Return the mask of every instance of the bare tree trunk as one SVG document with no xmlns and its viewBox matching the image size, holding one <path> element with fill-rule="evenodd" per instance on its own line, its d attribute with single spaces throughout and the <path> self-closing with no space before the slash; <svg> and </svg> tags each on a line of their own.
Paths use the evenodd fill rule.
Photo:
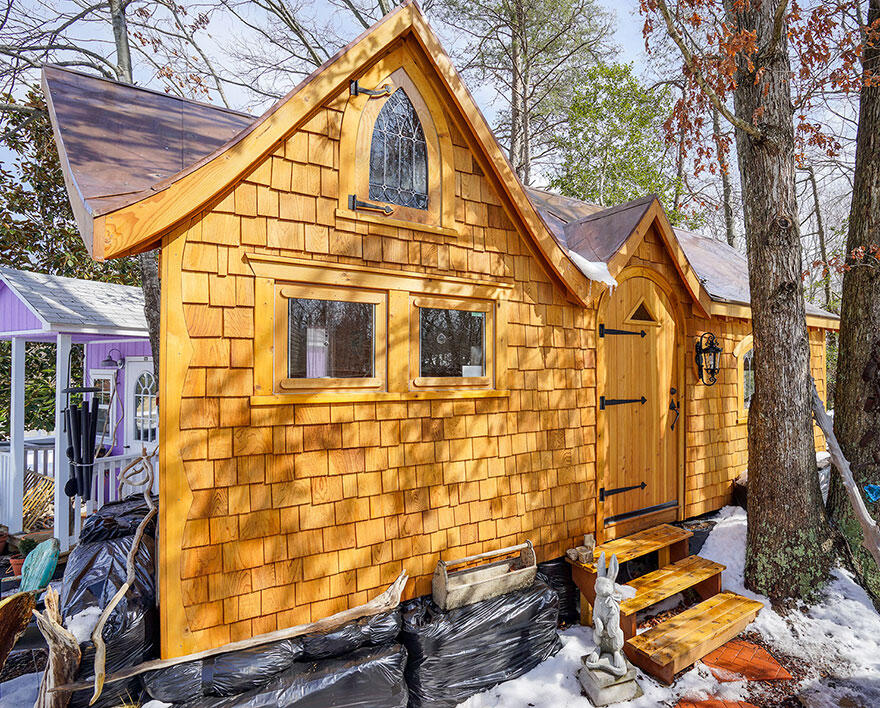
<svg viewBox="0 0 880 708">
<path fill-rule="evenodd" d="M 873 37 L 868 37 L 863 54 L 863 72 L 875 75 L 872 84 L 861 89 L 855 170 L 847 243 L 851 268 L 844 273 L 835 400 L 834 430 L 844 454 L 851 463 L 852 472 L 859 489 L 866 483 L 880 483 L 880 262 L 868 256 L 862 261 L 852 258 L 853 251 L 880 243 L 880 84 L 875 80 L 880 71 L 880 32 L 875 32 Z M 863 547 L 863 531 L 849 506 L 842 482 L 836 475 L 832 478 L 827 507 L 832 518 L 848 543 L 854 565 L 876 605 L 880 608 L 880 570 L 874 559 Z M 868 25 L 880 21 L 880 0 L 869 0 Z M 873 519 L 880 519 L 880 503 L 867 503 Z"/>
<path fill-rule="evenodd" d="M 160 330 L 160 305 L 161 291 L 158 264 L 158 254 L 154 251 L 138 255 L 142 288 L 144 296 L 144 309 L 147 322 L 151 346 L 154 372 L 157 378 L 159 374 Z M 117 56 L 117 74 L 120 80 L 129 83 L 133 83 L 130 46 L 123 0 L 109 0 L 109 4 Z"/>
<path fill-rule="evenodd" d="M 720 118 L 718 110 L 714 108 L 712 112 L 713 136 L 717 151 L 722 183 L 722 200 L 725 228 L 726 241 L 732 248 L 735 244 L 735 238 L 731 184 L 729 170 L 729 165 L 725 156 L 721 139 Z"/>
<path fill-rule="evenodd" d="M 523 129 L 522 130 L 522 169 L 520 175 L 522 181 L 527 187 L 531 182 L 531 126 L 530 122 L 531 112 L 531 107 L 526 102 L 524 97 L 524 110 L 522 116 Z M 530 73 L 527 65 L 523 74 L 523 94 L 525 98 L 530 95 Z"/>
<path fill-rule="evenodd" d="M 743 57 L 738 65 L 734 95 L 735 115 L 750 124 L 757 115 L 756 131 L 737 125 L 736 136 L 743 193 L 753 329 L 756 390 L 750 407 L 748 425 L 749 471 L 749 517 L 745 575 L 748 588 L 774 598 L 808 596 L 825 577 L 829 555 L 823 551 L 828 537 L 816 467 L 812 424 L 810 360 L 802 278 L 802 253 L 798 224 L 795 182 L 794 137 L 786 22 L 774 33 L 775 2 L 738 4 L 732 18 L 739 30 L 755 31 L 760 52 L 749 66 Z"/>
<path fill-rule="evenodd" d="M 679 130 L 679 139 L 677 147 L 676 162 L 676 177 L 673 200 L 673 212 L 676 213 L 679 211 L 680 203 L 683 190 L 685 163 L 685 152 L 684 148 L 685 134 L 684 127 Z"/>
<path fill-rule="evenodd" d="M 509 156 L 511 164 L 516 172 L 519 174 L 521 153 L 521 127 L 520 127 L 522 108 L 521 80 L 522 68 L 521 28 L 518 24 L 512 27 L 511 50 L 512 59 L 511 66 L 511 108 Z M 517 3 L 517 17 L 520 13 L 521 7 Z"/>
<path fill-rule="evenodd" d="M 817 226 L 817 232 L 819 241 L 820 255 L 824 268 L 828 269 L 828 254 L 826 244 L 826 236 L 824 227 L 824 223 L 821 211 L 816 178 L 814 169 L 811 164 L 807 169 L 814 202 L 814 210 Z M 831 308 L 831 291 L 830 276 L 826 274 L 824 278 L 824 302 L 826 310 Z"/>
</svg>

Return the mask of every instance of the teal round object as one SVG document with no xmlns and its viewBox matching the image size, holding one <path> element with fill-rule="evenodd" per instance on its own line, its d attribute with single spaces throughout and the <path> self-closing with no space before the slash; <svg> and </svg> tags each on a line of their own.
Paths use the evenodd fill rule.
<svg viewBox="0 0 880 708">
<path fill-rule="evenodd" d="M 51 538 L 37 545 L 27 556 L 22 567 L 22 576 L 20 591 L 35 591 L 46 587 L 54 574 L 58 562 L 60 547 L 59 540 Z"/>
</svg>

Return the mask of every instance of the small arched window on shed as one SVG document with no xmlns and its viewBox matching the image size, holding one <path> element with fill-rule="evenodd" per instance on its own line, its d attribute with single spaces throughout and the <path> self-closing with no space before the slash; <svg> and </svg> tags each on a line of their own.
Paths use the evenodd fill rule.
<svg viewBox="0 0 880 708">
<path fill-rule="evenodd" d="M 378 116 L 373 129 L 370 152 L 369 197 L 374 200 L 424 210 L 428 208 L 428 180 L 427 147 L 424 132 L 416 111 L 403 89 L 397 89 L 385 103 Z"/>
<path fill-rule="evenodd" d="M 742 368 L 743 366 L 742 378 L 743 410 L 748 411 L 750 403 L 755 391 L 754 364 L 754 350 L 750 349 L 742 355 Z"/>
</svg>

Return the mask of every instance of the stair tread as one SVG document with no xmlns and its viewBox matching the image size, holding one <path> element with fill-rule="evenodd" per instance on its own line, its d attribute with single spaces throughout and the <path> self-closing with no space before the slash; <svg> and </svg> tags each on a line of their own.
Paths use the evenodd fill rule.
<svg viewBox="0 0 880 708">
<path fill-rule="evenodd" d="M 725 569 L 724 565 L 696 556 L 689 556 L 681 560 L 630 581 L 627 585 L 636 589 L 636 596 L 621 602 L 621 613 L 625 615 L 633 614 L 713 577 Z"/>
<path fill-rule="evenodd" d="M 735 635 L 727 636 L 728 630 L 740 624 L 744 628 L 762 608 L 764 604 L 730 592 L 722 592 L 629 640 L 628 644 L 634 649 L 642 653 L 658 664 L 665 665 L 693 654 L 694 650 L 706 649 L 704 653 L 691 659 L 688 664 L 692 663 Z M 749 621 L 741 624 L 747 616 Z M 737 628 L 736 635 L 742 630 Z"/>
<path fill-rule="evenodd" d="M 616 555 L 620 564 L 648 554 L 689 538 L 693 535 L 691 531 L 667 524 L 663 524 L 639 532 L 635 534 L 612 540 L 596 546 L 593 553 L 594 559 L 598 559 L 601 553 L 605 552 L 607 561 L 612 555 Z M 588 570 L 595 572 L 596 568 L 596 562 L 584 564 Z"/>
</svg>

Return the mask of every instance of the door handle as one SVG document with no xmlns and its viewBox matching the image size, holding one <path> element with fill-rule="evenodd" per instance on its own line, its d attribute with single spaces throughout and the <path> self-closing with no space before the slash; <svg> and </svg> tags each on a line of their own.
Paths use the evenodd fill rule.
<svg viewBox="0 0 880 708">
<path fill-rule="evenodd" d="M 676 402 L 674 398 L 671 398 L 669 406 L 669 411 L 676 413 L 671 424 L 670 428 L 673 432 L 675 430 L 675 426 L 679 418 L 680 414 L 680 404 Z M 677 392 L 675 388 L 671 388 L 670 391 L 671 396 L 675 396 L 676 392 Z"/>
</svg>

